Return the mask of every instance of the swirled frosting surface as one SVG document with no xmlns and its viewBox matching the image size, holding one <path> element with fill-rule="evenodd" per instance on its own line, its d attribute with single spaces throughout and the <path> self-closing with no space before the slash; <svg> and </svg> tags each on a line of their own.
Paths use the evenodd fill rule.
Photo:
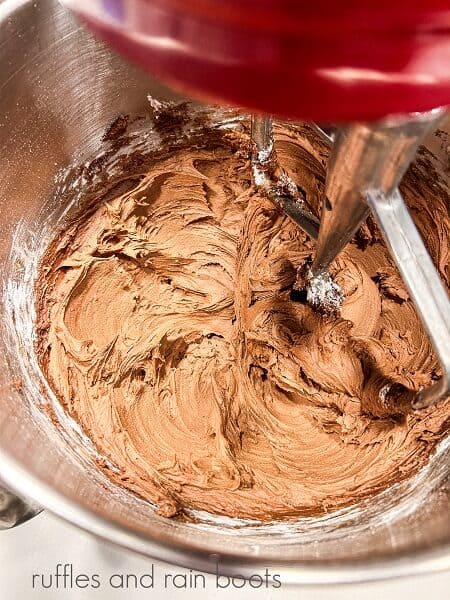
<svg viewBox="0 0 450 600">
<path fill-rule="evenodd" d="M 375 227 L 369 222 L 337 260 L 332 270 L 346 297 L 340 317 L 322 318 L 304 304 L 290 299 L 297 266 L 310 257 L 314 247 L 309 238 L 251 185 L 248 155 L 231 137 L 224 135 L 223 142 L 181 149 L 157 160 L 130 190 L 107 200 L 66 228 L 46 254 L 38 286 L 38 346 L 42 368 L 59 399 L 114 468 L 109 476 L 157 505 L 162 515 L 172 516 L 188 507 L 230 516 L 269 519 L 322 513 L 353 503 L 413 474 L 426 461 L 436 444 L 448 431 L 450 402 L 415 414 L 408 410 L 407 391 L 430 385 L 439 375 L 438 364 L 406 290 Z M 409 172 L 402 189 L 443 278 L 448 284 L 448 197 L 422 181 L 418 166 Z M 313 137 L 279 128 L 277 135 L 278 156 L 294 180 L 300 184 L 310 205 L 317 211 L 323 189 L 327 150 Z M 387 401 L 391 388 L 405 391 L 392 401 Z"/>
</svg>

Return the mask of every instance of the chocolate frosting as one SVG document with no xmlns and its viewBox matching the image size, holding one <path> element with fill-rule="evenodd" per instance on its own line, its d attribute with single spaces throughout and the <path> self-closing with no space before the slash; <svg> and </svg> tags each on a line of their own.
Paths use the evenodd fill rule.
<svg viewBox="0 0 450 600">
<path fill-rule="evenodd" d="M 230 133 L 212 148 L 207 144 L 177 150 L 157 161 L 131 190 L 107 201 L 69 226 L 46 253 L 38 285 L 38 343 L 41 365 L 56 395 L 107 459 L 104 467 L 113 479 L 157 505 L 160 513 L 170 517 L 189 507 L 225 515 L 263 519 L 315 515 L 354 503 L 410 475 L 424 464 L 438 441 L 449 431 L 450 401 L 414 414 L 409 408 L 412 393 L 439 377 L 438 364 L 406 290 L 371 220 L 335 262 L 332 272 L 345 294 L 341 317 L 326 318 L 314 313 L 309 306 L 290 298 L 297 267 L 312 256 L 313 244 L 304 233 L 251 186 L 248 151 L 238 151 Z M 443 279 L 448 283 L 448 199 L 440 187 L 425 181 L 418 163 L 405 178 L 404 193 Z M 277 129 L 277 149 L 280 160 L 293 179 L 301 185 L 310 206 L 317 212 L 323 190 L 327 150 L 308 130 Z"/>
</svg>

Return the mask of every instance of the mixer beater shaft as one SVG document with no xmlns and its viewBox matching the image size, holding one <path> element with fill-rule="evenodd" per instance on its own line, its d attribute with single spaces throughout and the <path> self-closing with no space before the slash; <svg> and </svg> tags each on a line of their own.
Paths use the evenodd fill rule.
<svg viewBox="0 0 450 600">
<path fill-rule="evenodd" d="M 314 298 L 314 286 L 325 277 L 332 283 L 327 273 L 329 267 L 339 253 L 352 238 L 369 214 L 369 208 L 365 200 L 365 194 L 368 189 L 376 189 L 388 194 L 397 187 L 414 156 L 421 141 L 437 124 L 443 113 L 440 109 L 421 114 L 413 115 L 404 118 L 397 118 L 373 124 L 356 123 L 339 130 L 335 139 L 328 166 L 326 188 L 319 232 L 314 260 L 311 269 L 311 277 L 308 285 L 312 305 L 320 308 L 322 297 Z M 329 303 L 333 307 L 334 296 Z M 330 286 L 330 296 L 334 292 Z"/>
</svg>

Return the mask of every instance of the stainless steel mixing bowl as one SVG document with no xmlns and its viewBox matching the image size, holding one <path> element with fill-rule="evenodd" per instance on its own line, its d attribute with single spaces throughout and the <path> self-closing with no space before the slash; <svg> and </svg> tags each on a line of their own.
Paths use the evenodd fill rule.
<svg viewBox="0 0 450 600">
<path fill-rule="evenodd" d="M 0 525 L 12 525 L 35 513 L 38 505 L 103 538 L 155 558 L 214 573 L 218 561 L 222 572 L 249 576 L 268 567 L 285 582 L 338 582 L 380 578 L 450 568 L 450 487 L 448 477 L 449 443 L 443 443 L 428 467 L 412 480 L 394 487 L 371 501 L 318 519 L 302 519 L 297 522 L 262 524 L 205 517 L 197 523 L 182 523 L 157 516 L 149 504 L 108 481 L 85 450 L 79 432 L 57 428 L 41 406 L 51 394 L 37 367 L 33 352 L 33 318 L 32 279 L 36 261 L 52 228 L 54 217 L 65 211 L 59 196 L 55 196 L 55 175 L 67 165 L 82 162 L 97 152 L 105 129 L 119 113 L 140 114 L 148 110 L 147 94 L 163 100 L 172 96 L 163 86 L 127 65 L 78 26 L 68 12 L 53 0 L 0 0 L 0 255 L 2 282 L 0 340 L 0 476 L 8 487 L 21 496 L 31 498 L 35 505 L 27 508 L 10 495 L 0 494 Z M 450 139 L 444 131 L 428 141 L 441 153 L 441 171 L 449 165 L 445 154 Z"/>
</svg>

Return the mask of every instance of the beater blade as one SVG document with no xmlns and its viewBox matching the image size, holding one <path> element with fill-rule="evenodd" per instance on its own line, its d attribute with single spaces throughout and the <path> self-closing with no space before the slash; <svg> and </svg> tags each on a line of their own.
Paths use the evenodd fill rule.
<svg viewBox="0 0 450 600">
<path fill-rule="evenodd" d="M 275 202 L 294 222 L 314 239 L 318 237 L 319 227 L 319 220 L 306 208 L 304 200 L 301 196 L 295 183 L 279 165 L 274 146 L 272 121 L 270 117 L 254 115 L 252 119 L 252 139 L 254 146 L 254 153 L 252 163 L 252 172 L 254 184 L 263 193 Z"/>
<path fill-rule="evenodd" d="M 443 109 L 436 109 L 427 113 L 410 115 L 406 118 L 397 118 L 373 125 L 353 124 L 334 134 L 334 145 L 329 163 L 322 217 L 320 225 L 315 216 L 306 209 L 295 185 L 278 165 L 273 143 L 272 122 L 269 117 L 252 117 L 252 136 L 255 147 L 253 162 L 253 176 L 255 184 L 270 197 L 303 229 L 313 238 L 318 238 L 315 257 L 306 279 L 308 301 L 317 310 L 329 313 L 337 312 L 344 295 L 328 273 L 329 266 L 372 211 L 395 262 L 403 278 L 439 360 L 443 375 L 434 385 L 417 393 L 412 402 L 412 409 L 425 408 L 450 395 L 450 299 L 397 187 L 424 137 L 437 126 L 444 113 Z M 333 141 L 325 132 L 317 128 L 329 142 Z"/>
<path fill-rule="evenodd" d="M 417 393 L 412 403 L 414 409 L 425 408 L 450 395 L 450 301 L 446 290 L 399 191 L 395 189 L 391 194 L 387 195 L 378 190 L 367 190 L 367 202 L 379 226 L 387 245 L 409 291 L 423 325 L 428 334 L 442 368 L 442 377 L 434 385 Z"/>
</svg>

